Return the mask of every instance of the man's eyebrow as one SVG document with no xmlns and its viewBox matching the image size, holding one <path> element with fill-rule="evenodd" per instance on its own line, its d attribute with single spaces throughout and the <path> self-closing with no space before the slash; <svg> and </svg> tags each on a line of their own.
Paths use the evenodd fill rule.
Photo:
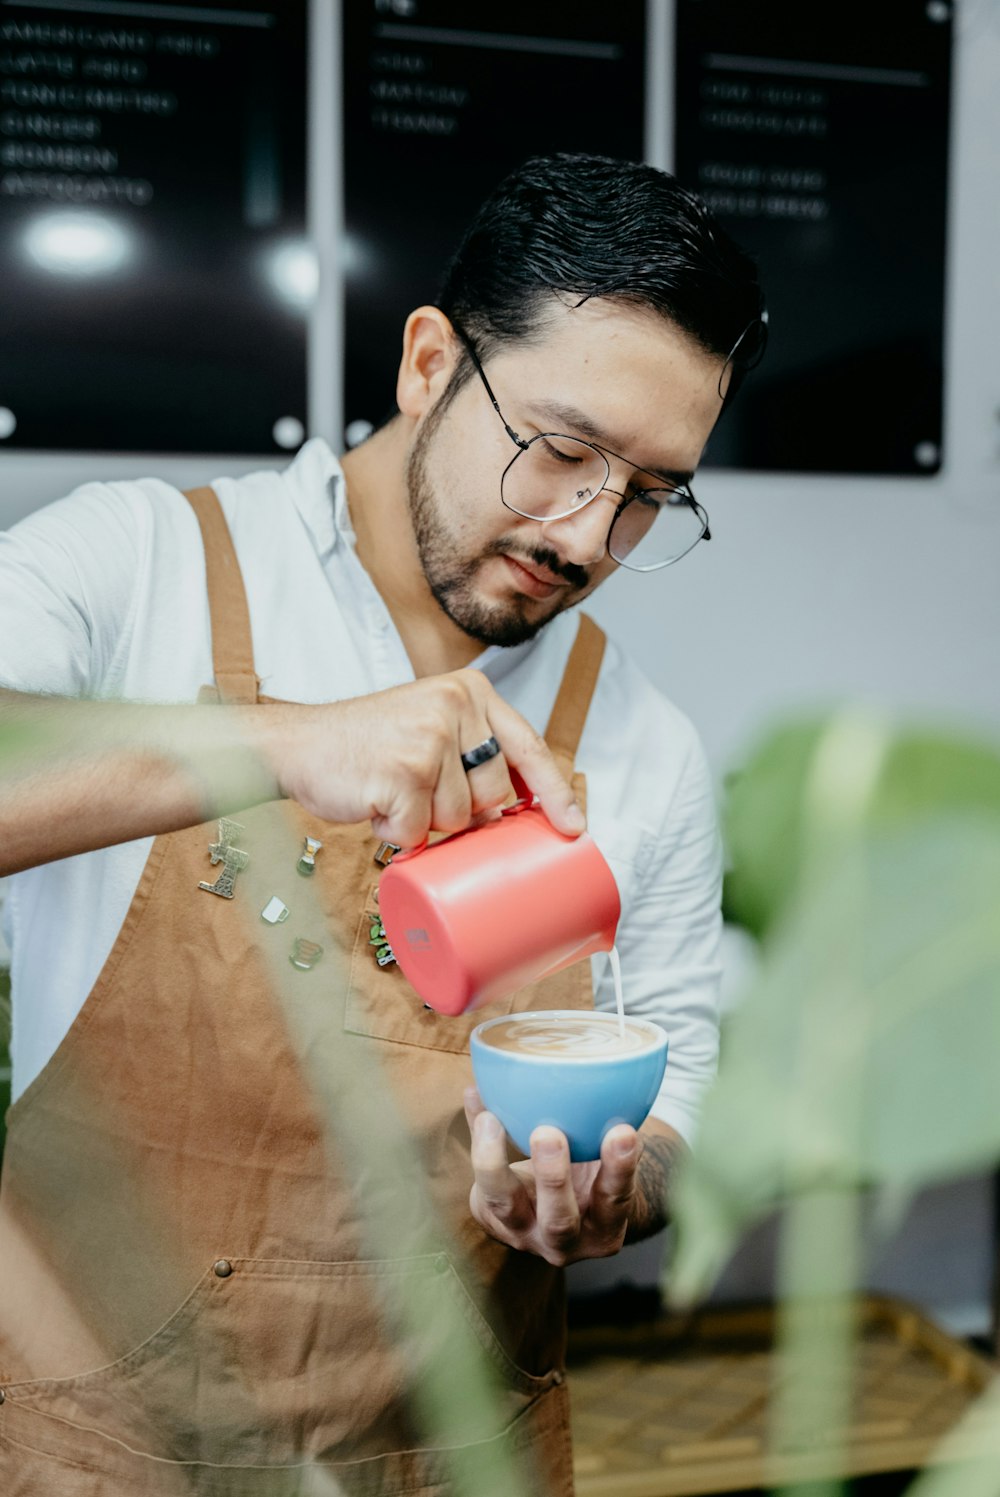
<svg viewBox="0 0 1000 1497">
<path fill-rule="evenodd" d="M 593 419 L 580 409 L 552 401 L 532 403 L 529 409 L 539 416 L 556 424 L 552 429 L 554 433 L 559 423 L 568 429 L 566 434 L 580 433 L 597 445 L 605 447 L 611 455 L 632 463 L 632 459 L 612 448 L 611 444 L 615 439 L 596 423 Z M 687 485 L 693 480 L 694 470 L 679 470 L 644 467 L 636 463 L 635 467 L 643 472 L 648 472 L 670 484 Z"/>
</svg>

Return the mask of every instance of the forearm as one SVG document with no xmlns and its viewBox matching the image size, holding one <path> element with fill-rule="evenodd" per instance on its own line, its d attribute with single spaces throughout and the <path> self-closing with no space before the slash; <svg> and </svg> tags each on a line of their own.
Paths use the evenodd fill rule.
<svg viewBox="0 0 1000 1497">
<path fill-rule="evenodd" d="M 145 836 L 176 830 L 285 795 L 321 820 L 352 824 L 370 820 L 375 837 L 407 847 L 422 843 L 430 831 L 459 832 L 477 815 L 502 805 L 511 792 L 510 767 L 520 770 L 555 827 L 569 836 L 581 832 L 584 820 L 559 766 L 533 728 L 501 698 L 481 672 L 461 670 L 318 706 L 290 703 L 247 706 L 151 706 L 45 698 L 0 691 L 0 874 Z M 462 768 L 462 749 L 496 735 L 503 753 L 470 777 Z"/>
<path fill-rule="evenodd" d="M 637 1168 L 635 1194 L 625 1238 L 626 1244 L 640 1241 L 662 1230 L 670 1221 L 670 1200 L 673 1177 L 688 1147 L 674 1129 L 654 1118 L 649 1118 L 640 1130 L 643 1148 Z"/>
<path fill-rule="evenodd" d="M 68 700 L 0 691 L 0 876 L 57 859 L 142 837 L 172 831 L 241 809 L 280 794 L 273 768 L 273 734 L 280 726 L 280 709 L 139 705 Z"/>
</svg>

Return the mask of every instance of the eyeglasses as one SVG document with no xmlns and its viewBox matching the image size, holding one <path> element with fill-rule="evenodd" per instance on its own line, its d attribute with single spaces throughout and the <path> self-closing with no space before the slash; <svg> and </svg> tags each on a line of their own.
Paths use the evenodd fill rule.
<svg viewBox="0 0 1000 1497">
<path fill-rule="evenodd" d="M 745 376 L 760 364 L 766 351 L 769 332 L 769 312 L 762 304 L 758 315 L 743 330 L 729 354 L 720 372 L 717 390 L 724 407 L 728 405 L 737 392 Z M 727 390 L 722 390 L 726 372 L 731 370 L 731 376 Z"/>
<path fill-rule="evenodd" d="M 526 441 L 512 428 L 503 415 L 472 342 L 454 320 L 451 325 L 465 347 L 509 438 L 519 449 L 501 474 L 501 500 L 508 509 L 522 517 L 543 521 L 559 520 L 576 513 L 604 493 L 612 493 L 619 501 L 610 524 L 606 544 L 612 559 L 626 568 L 640 573 L 659 569 L 679 560 L 702 539 L 711 540 L 708 516 L 686 484 L 667 484 L 661 476 L 638 469 L 627 458 L 581 439 L 558 433 L 542 433 Z M 628 465 L 633 474 L 627 494 L 607 488 L 611 473 L 609 457 Z"/>
</svg>

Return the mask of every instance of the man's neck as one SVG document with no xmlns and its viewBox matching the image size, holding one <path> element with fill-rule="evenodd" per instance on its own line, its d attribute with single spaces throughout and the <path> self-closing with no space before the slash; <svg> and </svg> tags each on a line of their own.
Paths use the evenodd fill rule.
<svg viewBox="0 0 1000 1497">
<path fill-rule="evenodd" d="M 414 536 L 406 494 L 406 433 L 401 419 L 395 420 L 342 458 L 349 508 L 357 543 L 357 554 L 393 618 L 417 678 L 467 667 L 481 652 L 482 646 L 462 631 L 442 611 L 426 582 Z"/>
</svg>

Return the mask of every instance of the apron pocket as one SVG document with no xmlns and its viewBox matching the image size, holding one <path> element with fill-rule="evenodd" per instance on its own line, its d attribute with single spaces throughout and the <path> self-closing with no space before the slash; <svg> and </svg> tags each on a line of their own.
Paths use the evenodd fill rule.
<svg viewBox="0 0 1000 1497">
<path fill-rule="evenodd" d="M 112 1364 L 78 1376 L 6 1385 L 3 1410 L 7 1438 L 75 1466 L 138 1476 L 148 1466 L 212 1467 L 260 1470 L 374 1461 L 428 1444 L 419 1414 L 435 1381 L 430 1375 L 432 1353 L 444 1357 L 455 1393 L 429 1443 L 461 1446 L 498 1438 L 560 1375 L 534 1377 L 513 1365 L 465 1289 L 446 1253 L 410 1259 L 336 1263 L 238 1259 L 222 1260 L 207 1270 L 179 1310 L 139 1348 Z M 461 1359 L 479 1354 L 492 1372 L 490 1396 L 480 1402 L 465 1396 L 472 1383 Z M 159 1479 L 135 1490 L 160 1492 Z M 395 1319 L 402 1305 L 405 1323 Z"/>
</svg>

